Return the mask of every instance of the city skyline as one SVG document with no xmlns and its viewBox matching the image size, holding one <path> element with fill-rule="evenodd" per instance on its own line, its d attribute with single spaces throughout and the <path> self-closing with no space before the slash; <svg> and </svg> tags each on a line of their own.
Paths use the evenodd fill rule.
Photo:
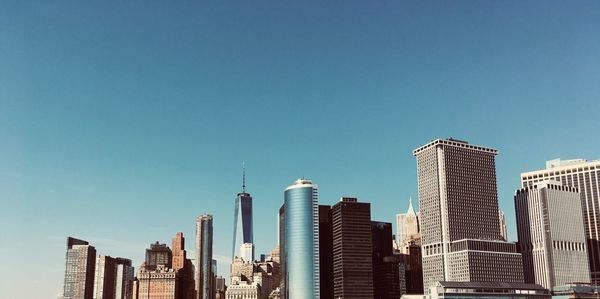
<svg viewBox="0 0 600 299">
<path fill-rule="evenodd" d="M 517 240 L 513 196 L 523 172 L 544 168 L 544 162 L 555 158 L 599 160 L 598 117 L 593 113 L 600 110 L 600 34 L 600 2 L 568 3 L 559 1 L 428 3 L 369 3 L 354 1 L 339 3 L 143 3 L 36 3 L 5 1 L 0 4 L 0 109 L 0 243 L 12 245 L 1 249 L 9 269 L 36 269 L 40 275 L 33 277 L 24 271 L 0 274 L 0 298 L 53 298 L 63 290 L 65 242 L 67 235 L 89 241 L 99 254 L 129 258 L 137 272 L 147 246 L 157 240 L 168 243 L 175 231 L 188 237 L 188 256 L 194 257 L 195 217 L 205 213 L 214 215 L 214 254 L 220 275 L 227 277 L 232 243 L 234 196 L 240 189 L 239 167 L 243 160 L 251 171 L 248 181 L 253 198 L 255 256 L 272 251 L 277 242 L 277 213 L 285 186 L 299 177 L 307 177 L 319 184 L 319 205 L 333 205 L 342 196 L 355 197 L 371 203 L 373 219 L 395 223 L 395 215 L 405 211 L 410 196 L 418 212 L 416 166 L 411 150 L 436 138 L 456 137 L 499 149 L 497 172 L 499 204 L 507 219 L 509 241 Z"/>
</svg>

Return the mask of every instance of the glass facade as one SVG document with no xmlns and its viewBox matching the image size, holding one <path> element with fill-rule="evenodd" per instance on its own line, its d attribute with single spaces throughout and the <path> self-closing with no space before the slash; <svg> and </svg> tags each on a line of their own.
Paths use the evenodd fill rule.
<svg viewBox="0 0 600 299">
<path fill-rule="evenodd" d="M 197 235 L 196 254 L 197 260 L 196 275 L 196 289 L 198 292 L 198 299 L 210 299 L 214 298 L 214 291 L 212 286 L 213 278 L 213 271 L 212 267 L 213 261 L 212 257 L 213 237 L 213 219 L 212 215 L 205 215 L 207 214 L 197 217 Z"/>
<path fill-rule="evenodd" d="M 235 255 L 235 251 L 239 244 L 253 243 L 253 222 L 252 199 L 251 195 L 247 193 L 243 192 L 238 194 L 235 201 L 234 222 L 233 246 L 232 249 L 232 261 Z M 241 224 L 241 240 L 239 240 L 238 229 Z M 254 255 L 251 259 L 254 260 Z"/>
<path fill-rule="evenodd" d="M 285 236 L 285 243 L 286 275 L 285 298 L 320 298 L 319 293 L 319 254 L 318 225 L 318 195 L 317 186 L 312 184 L 310 180 L 297 180 L 294 185 L 287 188 L 284 195 L 285 199 L 285 214 L 284 218 Z"/>
</svg>

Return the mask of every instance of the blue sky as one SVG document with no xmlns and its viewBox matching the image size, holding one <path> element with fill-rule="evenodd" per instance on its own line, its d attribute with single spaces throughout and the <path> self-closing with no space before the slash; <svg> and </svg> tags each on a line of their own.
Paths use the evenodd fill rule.
<svg viewBox="0 0 600 299">
<path fill-rule="evenodd" d="M 249 192 L 254 195 L 256 251 L 269 252 L 276 244 L 276 213 L 283 200 L 283 189 L 301 175 L 320 185 L 321 202 L 330 204 L 347 194 L 372 203 L 373 220 L 393 222 L 395 213 L 406 210 L 409 197 L 417 198 L 416 165 L 410 151 L 430 140 L 449 136 L 500 149 L 497 164 L 500 207 L 507 213 L 510 238 L 515 239 L 513 192 L 519 185 L 519 172 L 542 168 L 545 161 L 557 157 L 599 159 L 600 56 L 600 1 L 465 1 L 437 2 L 371 1 L 283 2 L 187 1 L 173 2 L 155 1 L 85 2 L 71 1 L 0 1 L 0 224 L 1 254 L 5 271 L 0 271 L 0 298 L 53 298 L 62 291 L 65 239 L 70 235 L 90 240 L 101 254 L 130 257 L 138 267 L 150 242 L 169 242 L 177 231 L 185 232 L 189 251 L 194 246 L 194 216 L 207 212 L 215 215 L 215 254 L 222 260 L 230 254 L 234 196 L 241 188 L 241 163 L 246 160 Z M 226 276 L 229 265 L 219 262 L 219 272 Z"/>
</svg>

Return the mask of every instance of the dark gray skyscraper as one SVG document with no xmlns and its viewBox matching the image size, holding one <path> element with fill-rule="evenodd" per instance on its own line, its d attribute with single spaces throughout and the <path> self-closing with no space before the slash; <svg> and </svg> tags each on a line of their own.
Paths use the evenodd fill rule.
<svg viewBox="0 0 600 299">
<path fill-rule="evenodd" d="M 234 227 L 232 251 L 232 261 L 236 250 L 240 244 L 251 244 L 253 248 L 253 222 L 252 199 L 251 195 L 246 192 L 245 175 L 245 166 L 243 172 L 243 177 L 242 192 L 238 193 L 235 201 L 234 222 Z M 238 245 L 238 227 L 241 226 L 241 243 Z M 252 250 L 251 262 L 254 260 L 254 250 Z"/>
<path fill-rule="evenodd" d="M 418 186 L 421 222 L 423 271 L 424 285 L 426 289 L 438 281 L 505 282 L 523 282 L 523 273 L 521 255 L 517 253 L 515 244 L 502 241 L 500 235 L 499 214 L 496 182 L 495 159 L 498 150 L 470 144 L 468 142 L 452 139 L 443 140 L 437 139 L 414 150 L 417 161 Z"/>
<path fill-rule="evenodd" d="M 373 298 L 372 236 L 371 223 L 370 203 L 358 202 L 356 198 L 343 197 L 331 210 L 333 245 L 333 278 L 334 298 L 358 298 L 362 299 Z M 389 245 L 390 252 L 392 248 L 391 241 Z M 391 227 L 390 229 L 390 239 L 391 237 Z"/>
</svg>

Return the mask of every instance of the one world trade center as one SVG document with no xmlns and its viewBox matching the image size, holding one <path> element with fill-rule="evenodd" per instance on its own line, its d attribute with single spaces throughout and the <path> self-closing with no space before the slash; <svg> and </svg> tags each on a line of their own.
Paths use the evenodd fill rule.
<svg viewBox="0 0 600 299">
<path fill-rule="evenodd" d="M 232 261 L 235 256 L 236 248 L 239 244 L 240 252 L 239 256 L 247 262 L 254 262 L 253 223 L 252 198 L 251 195 L 246 192 L 245 175 L 245 167 L 243 167 L 243 175 L 242 192 L 237 194 L 235 201 L 234 222 L 233 244 L 232 249 Z M 237 235 L 241 232 L 241 236 Z"/>
</svg>

